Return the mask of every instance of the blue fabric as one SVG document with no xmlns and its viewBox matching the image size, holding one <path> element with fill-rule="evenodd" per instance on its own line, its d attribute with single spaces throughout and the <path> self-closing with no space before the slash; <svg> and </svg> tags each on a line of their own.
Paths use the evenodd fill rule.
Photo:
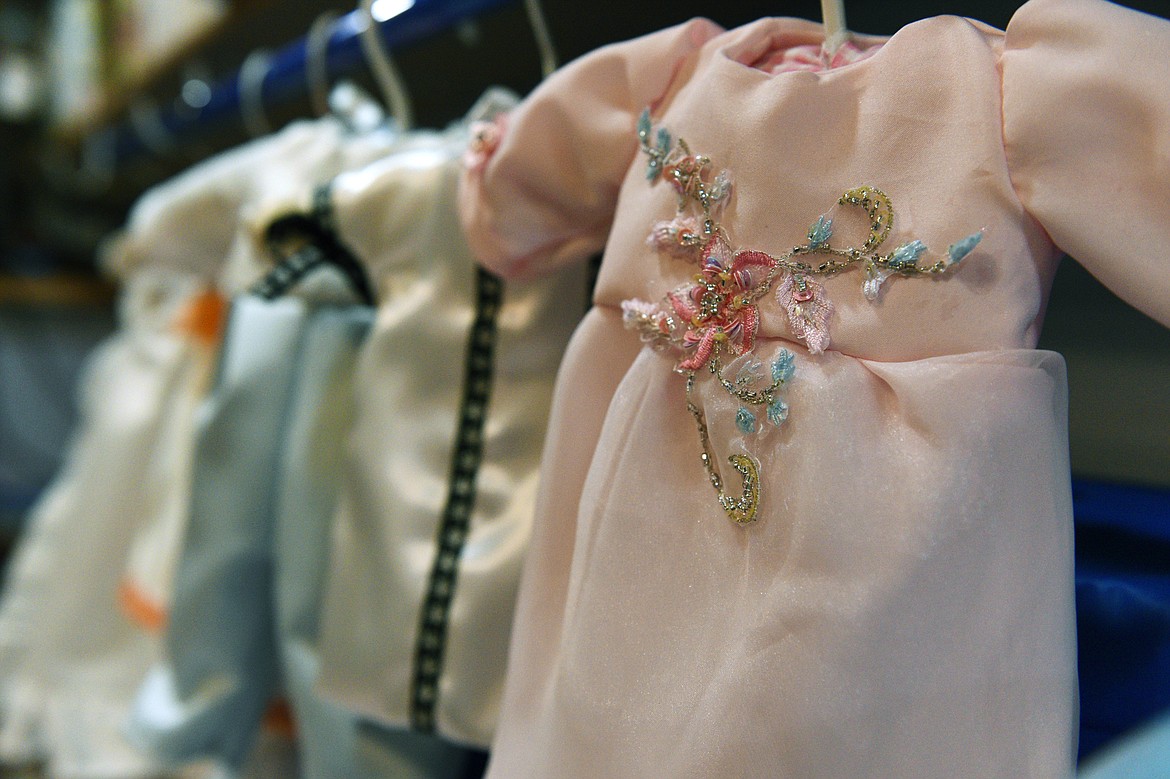
<svg viewBox="0 0 1170 779">
<path fill-rule="evenodd" d="M 1081 717 L 1079 757 L 1084 758 L 1107 743 L 1134 730 L 1170 708 L 1170 491 L 1075 481 L 1073 487 L 1076 534 L 1076 581 Z"/>
<path fill-rule="evenodd" d="M 316 619 L 328 556 L 329 536 L 349 415 L 353 359 L 373 316 L 369 308 L 313 306 L 293 297 L 271 302 L 244 295 L 234 302 L 217 384 L 202 411 L 193 480 L 190 522 L 177 574 L 167 637 L 169 666 L 154 669 L 142 688 L 132 729 L 137 740 L 174 763 L 207 756 L 237 769 L 252 749 L 265 708 L 282 689 L 294 707 L 303 779 L 348 779 L 357 775 L 354 762 L 356 723 L 352 716 L 320 699 L 312 690 L 317 672 Z"/>
<path fill-rule="evenodd" d="M 362 306 L 323 306 L 314 310 L 307 325 L 298 362 L 296 382 L 281 448 L 275 506 L 273 548 L 277 630 L 285 688 L 296 718 L 301 779 L 347 779 L 360 776 L 355 761 L 356 721 L 352 715 L 318 696 L 314 688 L 319 666 L 316 648 L 320 605 L 328 564 L 333 514 L 341 481 L 345 444 L 351 424 L 353 370 L 357 352 L 373 319 L 373 310 Z"/>
<path fill-rule="evenodd" d="M 279 446 L 288 413 L 307 312 L 304 303 L 293 298 L 270 303 L 244 296 L 233 302 L 216 385 L 200 411 L 187 531 L 176 575 L 166 637 L 167 667 L 153 669 L 138 697 L 129 730 L 130 738 L 157 756 L 178 763 L 207 756 L 234 768 L 242 765 L 255 741 L 264 711 L 280 688 L 273 589 L 273 523 L 278 497 L 274 482 L 279 471 Z"/>
<path fill-rule="evenodd" d="M 1127 737 L 1094 754 L 1078 771 L 1078 779 L 1166 779 L 1170 774 L 1170 715 L 1167 715 Z"/>
</svg>

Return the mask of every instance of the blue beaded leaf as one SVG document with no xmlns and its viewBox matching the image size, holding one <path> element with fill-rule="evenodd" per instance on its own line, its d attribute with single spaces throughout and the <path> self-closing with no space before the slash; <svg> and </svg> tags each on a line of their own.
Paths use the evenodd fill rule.
<svg viewBox="0 0 1170 779">
<path fill-rule="evenodd" d="M 786 349 L 782 349 L 772 364 L 771 371 L 773 382 L 777 382 L 786 383 L 791 380 L 795 372 L 794 356 L 793 353 Z"/>
<path fill-rule="evenodd" d="M 638 119 L 637 130 L 638 135 L 644 144 L 648 142 L 649 137 L 652 126 L 650 115 L 650 110 L 647 106 L 642 112 Z"/>
<path fill-rule="evenodd" d="M 894 252 L 889 261 L 890 266 L 896 268 L 902 268 L 916 265 L 918 258 L 926 251 L 926 246 L 919 240 L 914 240 L 897 248 Z"/>
<path fill-rule="evenodd" d="M 807 234 L 809 241 L 809 247 L 813 249 L 819 248 L 825 245 L 830 239 L 832 235 L 832 220 L 822 215 L 815 224 L 811 226 Z"/>
<path fill-rule="evenodd" d="M 786 420 L 788 416 L 789 410 L 788 404 L 777 398 L 767 409 L 767 416 L 769 421 L 774 425 L 778 426 Z"/>
<path fill-rule="evenodd" d="M 756 417 L 752 412 L 745 407 L 740 407 L 736 415 L 736 423 L 739 430 L 745 434 L 751 434 L 755 432 L 756 426 Z"/>
<path fill-rule="evenodd" d="M 658 151 L 664 160 L 669 154 L 673 141 L 671 134 L 664 128 L 659 128 L 657 138 Z"/>
<path fill-rule="evenodd" d="M 983 236 L 982 230 L 970 235 L 951 245 L 948 249 L 948 256 L 951 263 L 957 263 L 969 254 L 980 242 Z"/>
</svg>

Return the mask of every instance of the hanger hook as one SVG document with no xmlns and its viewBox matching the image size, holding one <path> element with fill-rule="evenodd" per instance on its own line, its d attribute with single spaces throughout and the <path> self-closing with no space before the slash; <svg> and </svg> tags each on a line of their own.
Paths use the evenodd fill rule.
<svg viewBox="0 0 1170 779">
<path fill-rule="evenodd" d="M 269 53 L 262 50 L 252 51 L 241 65 L 238 76 L 238 89 L 241 119 L 248 134 L 254 139 L 272 133 L 272 127 L 266 115 L 263 102 L 263 92 L 264 82 L 270 70 L 271 60 Z"/>
<path fill-rule="evenodd" d="M 334 30 L 334 25 L 339 16 L 338 11 L 326 10 L 316 17 L 306 36 L 305 72 L 310 101 L 314 114 L 320 117 L 330 113 L 329 102 L 329 89 L 328 51 Z"/>
<path fill-rule="evenodd" d="M 545 15 L 539 0 L 525 0 L 524 4 L 527 17 L 534 34 L 541 62 L 542 75 L 546 78 L 556 70 L 558 60 Z"/>
<path fill-rule="evenodd" d="M 86 136 L 83 140 L 81 146 L 81 170 L 90 180 L 94 181 L 101 191 L 107 191 L 114 181 L 116 170 L 116 160 L 115 156 L 116 134 L 111 127 Z"/>
<path fill-rule="evenodd" d="M 174 152 L 178 146 L 178 140 L 163 121 L 158 105 L 151 100 L 140 98 L 129 105 L 128 117 L 131 127 L 146 149 L 158 157 L 165 158 Z"/>
<path fill-rule="evenodd" d="M 363 23 L 360 33 L 360 40 L 365 57 L 386 103 L 400 130 L 409 130 L 413 125 L 413 109 L 403 78 L 391 59 L 389 52 L 379 34 L 379 29 L 372 12 L 373 0 L 361 0 L 359 7 Z"/>
<path fill-rule="evenodd" d="M 821 0 L 822 16 L 825 37 L 822 45 L 826 55 L 830 58 L 836 53 L 837 49 L 851 37 L 846 25 L 845 16 L 844 0 Z"/>
</svg>

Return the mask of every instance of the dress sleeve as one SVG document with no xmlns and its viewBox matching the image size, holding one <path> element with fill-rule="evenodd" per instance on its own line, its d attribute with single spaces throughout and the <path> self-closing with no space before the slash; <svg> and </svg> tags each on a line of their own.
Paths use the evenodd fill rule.
<svg viewBox="0 0 1170 779">
<path fill-rule="evenodd" d="M 636 119 L 643 108 L 662 99 L 688 56 L 723 29 L 706 19 L 695 20 L 627 42 L 606 46 L 573 62 L 548 78 L 514 112 L 499 119 L 470 149 L 460 189 L 460 209 L 464 229 L 473 252 L 486 267 L 507 277 L 530 275 L 591 254 L 602 248 L 611 225 L 619 186 L 637 150 Z"/>
<path fill-rule="evenodd" d="M 1007 28 L 1003 58 L 1004 140 L 1013 183 L 1026 209 L 1044 226 L 1054 243 L 1130 304 L 1170 327 L 1170 22 L 1098 0 L 1032 0 L 1018 11 Z"/>
</svg>

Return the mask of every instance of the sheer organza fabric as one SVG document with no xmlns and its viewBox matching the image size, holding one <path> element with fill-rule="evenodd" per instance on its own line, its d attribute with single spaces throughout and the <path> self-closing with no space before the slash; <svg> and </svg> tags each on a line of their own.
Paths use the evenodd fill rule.
<svg viewBox="0 0 1170 779">
<path fill-rule="evenodd" d="M 1095 0 L 1034 0 L 1019 10 L 1005 33 L 960 17 L 937 17 L 906 26 L 865 59 L 820 71 L 767 72 L 751 67 L 790 47 L 820 43 L 820 26 L 793 19 L 764 19 L 729 32 L 700 20 L 591 54 L 553 76 L 511 115 L 495 156 L 463 179 L 462 211 L 474 250 L 489 267 L 512 277 L 538 274 L 606 247 L 594 308 L 576 332 L 558 377 L 532 546 L 522 586 L 491 776 L 1063 777 L 1071 774 L 1076 722 L 1076 681 L 1065 375 L 1061 356 L 1034 349 L 1057 259 L 1066 250 L 1120 295 L 1160 321 L 1170 323 L 1164 254 L 1170 240 L 1167 95 L 1170 24 Z M 756 355 L 770 361 L 783 347 L 796 355 L 787 423 L 754 448 L 760 465 L 760 519 L 745 529 L 724 516 L 704 470 L 676 353 L 651 351 L 622 327 L 622 300 L 656 300 L 692 278 L 693 268 L 646 245 L 650 228 L 679 207 L 674 189 L 649 183 L 635 130 L 642 109 L 733 177 L 734 191 L 720 218 L 737 246 L 779 255 L 804 241 L 807 229 L 849 188 L 868 184 L 887 193 L 896 207 L 891 246 L 919 238 L 935 250 L 982 228 L 983 243 L 949 275 L 929 280 L 893 279 L 874 303 L 863 296 L 860 270 L 823 281 L 835 305 L 829 351 L 810 355 L 773 299 L 761 300 Z M 694 399 L 709 423 L 715 459 L 723 463 L 744 439 L 725 391 L 698 380 Z M 864 235 L 844 219 L 840 234 Z"/>
</svg>

